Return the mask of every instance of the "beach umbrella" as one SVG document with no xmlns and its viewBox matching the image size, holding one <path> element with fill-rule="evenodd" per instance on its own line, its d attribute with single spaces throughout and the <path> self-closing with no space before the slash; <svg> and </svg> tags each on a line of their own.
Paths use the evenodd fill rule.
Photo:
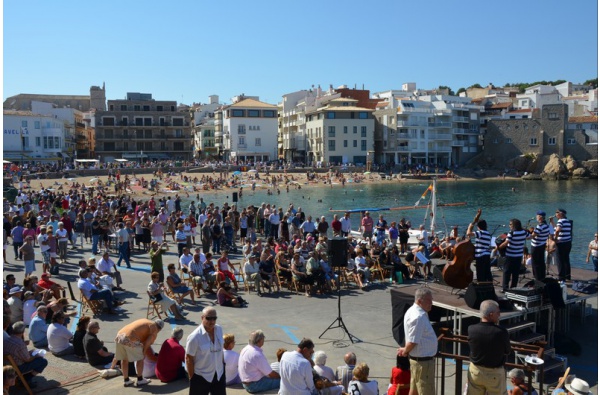
<svg viewBox="0 0 600 395">
<path fill-rule="evenodd" d="M 366 175 L 370 175 L 372 173 L 369 171 L 363 173 Z"/>
<path fill-rule="evenodd" d="M 249 170 L 248 169 L 248 173 L 257 173 L 257 170 L 253 169 Z"/>
<path fill-rule="evenodd" d="M 3 164 L 8 164 L 12 163 L 12 162 L 5 160 L 3 160 Z"/>
<path fill-rule="evenodd" d="M 94 182 L 98 181 L 98 178 L 93 178 L 89 180 L 90 182 Z"/>
</svg>

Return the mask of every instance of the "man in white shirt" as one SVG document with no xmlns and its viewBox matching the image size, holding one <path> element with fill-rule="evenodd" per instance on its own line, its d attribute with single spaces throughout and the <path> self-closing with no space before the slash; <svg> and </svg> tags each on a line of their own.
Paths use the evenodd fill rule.
<svg viewBox="0 0 600 395">
<path fill-rule="evenodd" d="M 112 289 L 114 290 L 124 290 L 121 287 L 122 281 L 120 272 L 117 270 L 116 265 L 109 257 L 109 253 L 104 251 L 103 257 L 96 264 L 96 269 L 101 273 L 109 276 L 116 280 L 117 286 Z M 113 267 L 115 270 L 115 272 L 112 272 Z"/>
<path fill-rule="evenodd" d="M 260 293 L 260 283 L 261 277 L 259 273 L 259 266 L 256 262 L 256 257 L 253 255 L 249 255 L 248 260 L 244 265 L 244 272 L 245 276 L 244 281 L 253 281 L 254 283 L 256 292 Z"/>
<path fill-rule="evenodd" d="M 190 381 L 190 394 L 201 393 L 199 394 L 226 395 L 225 371 L 223 349 L 223 332 L 221 326 L 216 325 L 217 315 L 217 311 L 212 307 L 207 307 L 203 309 L 201 317 L 202 321 L 201 325 L 188 336 L 186 344 L 186 367 Z"/>
<path fill-rule="evenodd" d="M 179 260 L 179 270 L 183 269 L 184 273 L 190 272 L 189 271 L 190 267 L 190 263 L 192 262 L 194 258 L 193 256 L 190 252 L 189 248 L 185 247 L 184 246 L 183 251 L 183 252 Z"/>
<path fill-rule="evenodd" d="M 352 226 L 350 216 L 350 212 L 345 212 L 344 217 L 340 220 L 341 224 L 341 235 L 344 237 L 348 237 L 351 231 Z"/>
<path fill-rule="evenodd" d="M 274 237 L 274 239 L 278 239 L 278 230 L 280 221 L 280 217 L 278 212 L 275 208 L 269 216 L 269 220 L 271 227 L 270 236 Z"/>
<path fill-rule="evenodd" d="M 252 393 L 265 392 L 270 390 L 279 388 L 280 384 L 280 378 L 279 374 L 273 371 L 267 359 L 264 355 L 262 348 L 265 338 L 264 333 L 260 330 L 256 330 L 250 334 L 249 340 L 249 344 L 243 348 L 240 354 L 238 371 L 243 385 L 247 392 Z"/>
<path fill-rule="evenodd" d="M 279 394 L 310 395 L 317 393 L 313 380 L 312 367 L 310 362 L 314 349 L 314 343 L 309 339 L 303 338 L 299 344 L 296 351 L 289 351 L 284 353 L 280 362 L 280 374 L 281 378 Z"/>
<path fill-rule="evenodd" d="M 88 279 L 88 269 L 79 269 L 79 278 L 77 285 L 80 290 L 83 294 L 88 300 L 104 300 L 109 310 L 108 313 L 111 314 L 117 314 L 113 309 L 114 302 L 112 292 L 106 289 L 101 290 L 99 291 Z"/>
</svg>

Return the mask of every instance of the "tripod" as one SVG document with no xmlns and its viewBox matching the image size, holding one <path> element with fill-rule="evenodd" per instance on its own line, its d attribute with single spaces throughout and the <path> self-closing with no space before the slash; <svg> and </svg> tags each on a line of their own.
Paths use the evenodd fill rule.
<svg viewBox="0 0 600 395">
<path fill-rule="evenodd" d="M 318 338 L 322 338 L 323 336 L 328 330 L 336 328 L 342 328 L 349 338 L 352 343 L 358 342 L 362 341 L 350 333 L 344 323 L 341 313 L 341 292 L 340 288 L 341 270 L 342 270 L 341 266 L 337 265 L 337 274 L 338 274 L 336 282 L 337 289 L 338 305 L 338 316 L 329 326 Z"/>
</svg>

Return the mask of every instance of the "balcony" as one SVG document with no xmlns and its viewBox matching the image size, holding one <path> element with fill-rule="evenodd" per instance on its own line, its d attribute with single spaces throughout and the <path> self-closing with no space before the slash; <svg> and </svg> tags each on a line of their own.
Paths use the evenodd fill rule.
<svg viewBox="0 0 600 395">
<path fill-rule="evenodd" d="M 451 122 L 428 122 L 428 126 L 430 127 L 443 128 L 451 128 L 452 124 Z"/>
<path fill-rule="evenodd" d="M 430 132 L 429 137 L 431 140 L 451 140 L 452 138 L 452 134 L 448 133 L 431 133 Z"/>
<path fill-rule="evenodd" d="M 465 140 L 456 140 L 452 141 L 452 146 L 455 147 L 463 147 L 467 145 L 467 141 Z"/>
<path fill-rule="evenodd" d="M 424 125 L 416 121 L 405 121 L 399 120 L 397 124 L 397 127 L 423 127 Z"/>
<path fill-rule="evenodd" d="M 468 122 L 470 121 L 469 117 L 465 117 L 453 116 L 452 119 L 453 122 Z"/>
</svg>

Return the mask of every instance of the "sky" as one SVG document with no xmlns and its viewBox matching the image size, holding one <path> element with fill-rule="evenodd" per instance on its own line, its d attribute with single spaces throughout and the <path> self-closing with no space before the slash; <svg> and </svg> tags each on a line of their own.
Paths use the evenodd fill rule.
<svg viewBox="0 0 600 395">
<path fill-rule="evenodd" d="M 418 88 L 431 89 L 443 85 L 455 90 L 475 84 L 502 86 L 507 83 L 564 80 L 580 83 L 598 76 L 598 2 L 593 0 L 509 0 L 501 2 L 474 0 L 453 1 L 443 0 L 383 0 L 372 2 L 353 0 L 256 1 L 236 0 L 226 1 L 183 0 L 168 2 L 151 0 L 53 1 L 5 0 L 3 6 L 3 99 L 20 93 L 88 95 L 90 86 L 106 84 L 106 99 L 124 99 L 127 92 L 151 93 L 156 100 L 176 100 L 179 104 L 206 103 L 209 95 L 218 94 L 221 103 L 231 103 L 231 97 L 242 94 L 259 97 L 261 101 L 277 104 L 284 94 L 319 86 L 325 89 L 345 85 L 375 92 L 401 88 L 403 83 L 415 82 Z"/>
</svg>

